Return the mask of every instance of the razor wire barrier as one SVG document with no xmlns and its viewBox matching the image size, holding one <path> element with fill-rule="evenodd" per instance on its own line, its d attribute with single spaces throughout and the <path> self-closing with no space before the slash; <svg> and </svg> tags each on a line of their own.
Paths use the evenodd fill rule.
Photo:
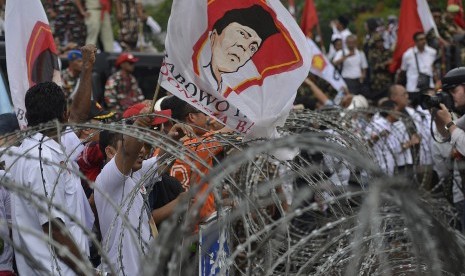
<svg viewBox="0 0 465 276">
<path fill-rule="evenodd" d="M 383 127 L 374 120 L 379 111 L 375 109 L 353 110 L 330 109 L 316 112 L 307 110 L 291 113 L 285 125 L 279 129 L 283 137 L 272 141 L 261 139 L 245 141 L 235 134 L 215 134 L 214 141 L 224 149 L 226 157 L 215 159 L 217 164 L 209 169 L 209 174 L 203 174 L 197 166 L 211 166 L 195 154 L 160 131 L 119 122 L 106 124 L 62 124 L 54 122 L 3 136 L 0 145 L 0 157 L 6 161 L 0 179 L 0 185 L 19 198 L 27 199 L 32 207 L 51 218 L 45 205 L 58 210 L 83 231 L 112 275 L 124 275 L 122 239 L 128 235 L 133 243 L 140 244 L 140 231 L 131 227 L 129 213 L 142 187 L 150 193 L 155 182 L 163 173 L 168 173 L 169 165 L 176 159 L 184 160 L 200 178 L 199 183 L 190 183 L 190 189 L 180 199 L 172 215 L 158 226 L 158 236 L 151 241 L 140 265 L 141 275 L 399 275 L 458 275 L 465 272 L 465 238 L 455 227 L 458 222 L 455 208 L 442 196 L 423 189 L 420 179 L 398 176 L 379 156 L 395 154 L 395 147 L 376 148 L 383 144 L 371 139 L 372 132 Z M 69 131 L 79 132 L 84 129 L 94 129 L 96 133 L 104 130 L 134 137 L 153 148 L 160 148 L 164 151 L 157 158 L 157 164 L 144 175 L 126 197 L 116 203 L 96 185 L 90 184 L 117 213 L 108 227 L 113 231 L 119 221 L 123 228 L 116 233 L 118 261 L 113 264 L 108 253 L 110 238 L 101 237 L 81 223 L 77 217 L 63 206 L 55 206 L 50 199 L 30 191 L 23 183 L 16 183 L 7 176 L 15 162 L 23 158 L 41 162 L 37 157 L 24 152 L 18 152 L 16 148 L 26 137 L 39 133 L 55 133 L 54 139 Z M 213 195 L 216 213 L 207 224 L 199 224 L 198 215 L 209 195 Z M 42 160 L 44 164 L 55 167 L 61 174 L 68 173 L 88 181 L 76 165 L 67 166 Z M 35 257 L 9 237 L 1 236 L 3 241 L 11 245 L 17 253 L 23 254 L 32 265 Z M 72 258 L 66 247 L 56 243 L 49 235 L 42 233 L 36 237 L 57 248 Z M 298 148 L 296 156 L 290 160 L 279 160 L 272 154 L 280 150 L 292 152 Z M 73 163 L 80 148 L 67 149 L 67 162 Z M 95 273 L 89 262 L 78 262 L 87 275 Z M 137 215 L 141 224 L 146 211 L 139 209 Z M 412 164 L 416 167 L 420 162 L 418 156 Z M 20 229 L 35 235 L 30 229 Z M 0 226 L 8 222 L 0 220 Z"/>
</svg>

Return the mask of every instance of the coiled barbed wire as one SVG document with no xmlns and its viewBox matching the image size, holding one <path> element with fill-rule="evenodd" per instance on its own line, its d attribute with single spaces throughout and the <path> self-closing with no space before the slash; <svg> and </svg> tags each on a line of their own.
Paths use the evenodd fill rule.
<svg viewBox="0 0 465 276">
<path fill-rule="evenodd" d="M 121 123 L 101 124 L 77 124 L 63 125 L 55 122 L 7 135 L 6 140 L 20 143 L 24 138 L 37 132 L 81 130 L 86 128 L 111 131 L 135 137 L 155 148 L 162 148 L 167 154 L 158 157 L 158 168 L 169 165 L 173 159 L 182 159 L 201 175 L 200 183 L 192 183 L 187 197 L 179 203 L 173 215 L 161 224 L 159 235 L 153 242 L 141 263 L 142 275 L 199 275 L 198 256 L 202 254 L 209 256 L 209 252 L 192 252 L 189 247 L 198 243 L 198 235 L 191 226 L 197 224 L 197 216 L 208 194 L 213 192 L 217 212 L 216 223 L 204 232 L 228 242 L 220 242 L 223 254 L 212 257 L 213 266 L 218 275 L 296 275 L 457 275 L 464 272 L 464 237 L 452 227 L 456 221 L 454 208 L 442 198 L 432 196 L 408 179 L 387 175 L 385 168 L 378 165 L 372 143 L 368 139 L 371 119 L 378 110 L 348 110 L 307 111 L 291 113 L 285 125 L 279 129 L 284 137 L 271 141 L 260 139 L 244 142 L 235 134 L 215 135 L 215 139 L 229 154 L 205 175 L 198 171 L 195 162 L 207 166 L 196 154 L 186 149 L 159 131 L 143 129 Z M 119 210 L 118 215 L 123 221 L 124 235 L 130 235 L 135 243 L 140 239 L 129 225 L 127 209 L 132 205 L 140 187 L 153 175 L 162 172 L 153 168 L 138 184 L 124 200 L 124 204 L 110 202 L 111 206 Z M 39 202 L 51 203 L 47 199 L 34 194 L 1 175 L 0 184 L 10 192 L 31 199 L 32 206 L 40 209 Z M 103 262 L 109 264 L 114 275 L 123 269 L 120 264 L 111 266 L 103 241 L 98 240 L 94 233 L 85 230 L 92 244 L 97 247 Z M 34 158 L 24 153 L 18 154 L 11 145 L 4 144 L 0 154 L 13 159 Z M 288 150 L 299 149 L 298 154 L 291 160 L 284 161 L 276 159 L 272 154 L 278 149 Z M 7 236 L 2 239 L 33 262 L 35 256 L 29 256 Z M 208 183 L 208 190 L 193 203 L 189 200 L 197 194 L 202 183 Z M 82 228 L 74 216 L 60 206 L 54 206 Z M 86 179 L 81 172 L 75 170 L 70 172 Z M 45 235 L 40 238 L 49 243 L 53 242 Z M 91 274 L 91 268 L 83 265 L 83 269 Z M 121 243 L 123 231 L 116 241 Z M 49 164 L 60 168 L 60 164 Z M 118 254 L 123 254 L 120 246 Z"/>
</svg>

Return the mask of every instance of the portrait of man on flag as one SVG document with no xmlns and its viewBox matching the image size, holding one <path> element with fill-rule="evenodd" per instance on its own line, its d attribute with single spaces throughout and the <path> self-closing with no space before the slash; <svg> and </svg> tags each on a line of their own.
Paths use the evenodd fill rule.
<svg viewBox="0 0 465 276">
<path fill-rule="evenodd" d="M 207 29 L 194 46 L 193 60 L 194 70 L 199 77 L 206 79 L 217 92 L 226 97 L 233 91 L 238 94 L 251 85 L 260 85 L 264 78 L 270 75 L 291 70 L 292 66 L 287 65 L 302 64 L 301 57 L 287 31 L 277 19 L 274 11 L 260 1 L 239 1 L 231 5 L 230 1 L 220 0 L 209 1 L 207 8 L 208 22 Z M 270 55 L 271 51 L 275 53 L 278 46 L 280 50 L 278 55 Z"/>
<path fill-rule="evenodd" d="M 221 92 L 221 84 L 222 74 L 236 72 L 249 61 L 250 61 L 254 54 L 258 52 L 261 46 L 266 39 L 272 35 L 278 33 L 277 29 L 270 14 L 257 4 L 247 8 L 230 10 L 225 13 L 224 16 L 217 20 L 213 27 L 209 37 L 211 49 L 211 59 L 208 65 L 212 76 L 218 85 L 217 90 Z"/>
<path fill-rule="evenodd" d="M 163 88 L 192 105 L 200 111 L 214 117 L 223 124 L 239 132 L 255 137 L 271 137 L 276 134 L 276 126 L 283 124 L 292 106 L 297 89 L 308 74 L 311 60 L 311 51 L 300 28 L 279 0 L 204 0 L 198 1 L 174 0 L 169 21 L 165 46 L 165 58 L 160 71 L 160 83 Z"/>
</svg>

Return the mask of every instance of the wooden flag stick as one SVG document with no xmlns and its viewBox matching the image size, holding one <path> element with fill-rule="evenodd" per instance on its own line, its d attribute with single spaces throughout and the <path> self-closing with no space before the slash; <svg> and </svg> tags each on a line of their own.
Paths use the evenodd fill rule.
<svg viewBox="0 0 465 276">
<path fill-rule="evenodd" d="M 154 94 L 150 110 L 150 113 L 153 113 L 154 111 L 155 104 L 160 91 L 160 84 L 158 81 L 157 84 Z"/>
<path fill-rule="evenodd" d="M 160 90 L 160 86 L 162 74 L 160 72 L 159 75 L 157 82 L 157 86 L 156 86 L 152 101 L 152 104 L 150 109 L 150 113 L 153 113 L 154 111 L 155 104 L 157 100 Z"/>
</svg>

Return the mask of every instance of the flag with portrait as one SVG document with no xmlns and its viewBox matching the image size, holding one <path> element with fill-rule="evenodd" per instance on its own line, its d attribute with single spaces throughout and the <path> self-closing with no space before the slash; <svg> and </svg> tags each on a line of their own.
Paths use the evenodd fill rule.
<svg viewBox="0 0 465 276">
<path fill-rule="evenodd" d="M 256 137 L 273 137 L 276 133 L 275 127 L 284 123 L 293 104 L 297 89 L 306 77 L 309 71 L 311 59 L 311 51 L 301 30 L 287 10 L 278 0 L 240 0 L 236 1 L 224 0 L 202 0 L 196 1 L 174 0 L 168 26 L 168 31 L 165 45 L 166 53 L 161 70 L 161 85 L 170 92 L 240 133 L 247 134 Z"/>
</svg>

